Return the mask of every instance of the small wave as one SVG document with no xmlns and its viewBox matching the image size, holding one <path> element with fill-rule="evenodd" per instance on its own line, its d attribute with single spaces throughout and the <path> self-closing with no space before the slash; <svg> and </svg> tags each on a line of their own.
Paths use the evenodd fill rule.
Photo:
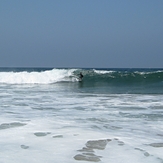
<svg viewBox="0 0 163 163">
<path fill-rule="evenodd" d="M 161 70 L 160 70 L 150 69 L 152 70 L 146 69 L 107 69 L 102 70 L 98 69 L 94 69 L 85 74 L 84 78 L 85 82 L 92 84 L 99 85 L 121 85 L 131 85 L 135 84 L 138 85 L 140 84 L 145 86 L 147 84 L 152 84 L 161 83 L 163 80 L 163 71 Z"/>
<path fill-rule="evenodd" d="M 163 71 L 159 70 L 157 71 L 135 71 L 136 74 L 145 75 L 152 74 L 163 73 Z"/>
<path fill-rule="evenodd" d="M 116 71 L 106 70 L 96 70 L 94 69 L 93 71 L 98 74 L 107 74 L 114 73 Z"/>
</svg>

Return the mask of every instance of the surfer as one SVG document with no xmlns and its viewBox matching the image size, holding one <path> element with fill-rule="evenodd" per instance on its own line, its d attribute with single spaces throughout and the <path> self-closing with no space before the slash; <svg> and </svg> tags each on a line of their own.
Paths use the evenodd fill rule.
<svg viewBox="0 0 163 163">
<path fill-rule="evenodd" d="M 79 78 L 81 81 L 83 77 L 83 75 L 80 71 Z"/>
</svg>

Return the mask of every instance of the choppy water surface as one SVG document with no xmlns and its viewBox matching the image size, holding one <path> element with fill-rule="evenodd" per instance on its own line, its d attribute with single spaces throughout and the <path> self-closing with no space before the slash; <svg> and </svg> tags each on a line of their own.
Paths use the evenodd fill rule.
<svg viewBox="0 0 163 163">
<path fill-rule="evenodd" d="M 130 92 L 134 89 L 137 90 L 143 88 L 142 83 L 133 87 L 131 83 L 127 86 L 113 85 L 112 87 L 103 81 L 101 84 L 95 80 L 92 86 L 84 80 L 89 78 L 86 73 L 82 83 L 72 78 L 74 70 L 65 72 L 71 80 L 52 83 L 19 83 L 27 76 L 23 77 L 22 73 L 26 73 L 21 71 L 18 76 L 13 72 L 9 72 L 11 81 L 13 74 L 17 76 L 17 83 L 1 82 L 0 87 L 0 156 L 0 162 L 5 163 L 15 162 L 19 163 L 26 162 L 49 163 L 54 162 L 58 163 L 62 162 L 71 163 L 86 162 L 119 163 L 123 162 L 144 163 L 163 163 L 163 100 L 163 94 L 159 92 L 152 93 Z M 39 75 L 39 72 L 31 72 Z M 30 73 L 27 72 L 29 78 Z M 37 80 L 41 80 L 37 76 Z M 44 75 L 47 72 L 43 71 Z M 58 80 L 62 79 L 58 77 Z"/>
</svg>

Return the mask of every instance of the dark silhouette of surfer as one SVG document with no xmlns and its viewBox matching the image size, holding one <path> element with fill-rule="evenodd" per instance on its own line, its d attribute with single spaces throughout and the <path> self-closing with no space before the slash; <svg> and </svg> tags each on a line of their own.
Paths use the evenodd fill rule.
<svg viewBox="0 0 163 163">
<path fill-rule="evenodd" d="M 84 75 L 80 72 L 79 76 L 79 80 L 82 80 L 83 76 Z"/>
</svg>

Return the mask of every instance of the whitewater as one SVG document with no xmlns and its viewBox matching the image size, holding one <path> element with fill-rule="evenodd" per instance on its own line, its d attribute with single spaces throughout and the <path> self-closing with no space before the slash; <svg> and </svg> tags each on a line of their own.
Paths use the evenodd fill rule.
<svg viewBox="0 0 163 163">
<path fill-rule="evenodd" d="M 163 163 L 163 88 L 163 69 L 100 69 L 64 68 L 60 69 L 54 68 L 0 68 L 0 159 L 0 163 L 39 163 L 58 163 L 62 162 L 69 163 L 84 163 L 88 162 L 111 163 L 141 163 Z M 82 83 L 78 81 L 78 75 L 81 71 L 84 76 Z"/>
</svg>

